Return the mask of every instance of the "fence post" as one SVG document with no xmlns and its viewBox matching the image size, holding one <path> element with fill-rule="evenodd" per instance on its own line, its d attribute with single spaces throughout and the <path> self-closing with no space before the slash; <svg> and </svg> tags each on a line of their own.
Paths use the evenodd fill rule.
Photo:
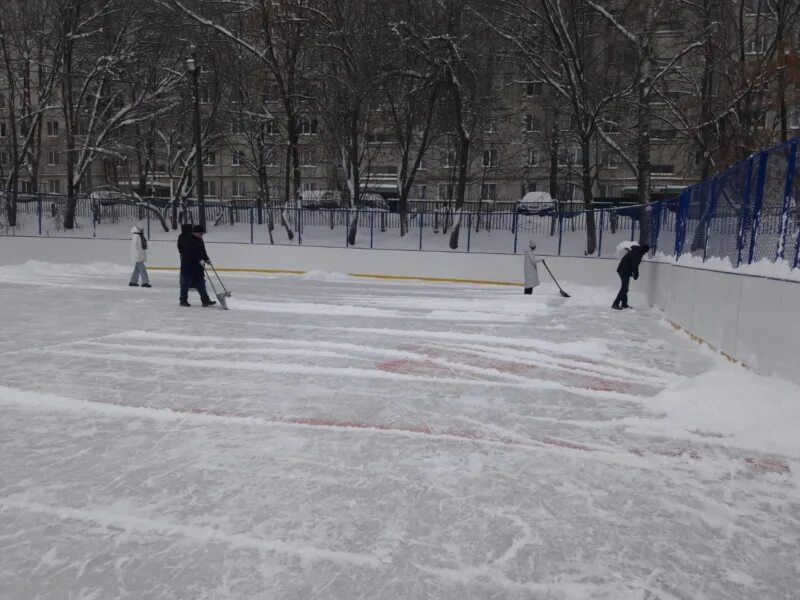
<svg viewBox="0 0 800 600">
<path fill-rule="evenodd" d="M 795 250 L 795 254 L 793 264 L 793 268 L 796 269 L 800 266 L 800 228 L 798 228 L 798 232 L 796 240 Z"/>
<path fill-rule="evenodd" d="M 706 219 L 703 252 L 703 262 L 707 261 L 708 244 L 711 233 L 711 225 L 715 215 L 717 201 L 719 194 L 716 192 L 719 185 L 718 176 L 714 176 L 709 187 L 708 210 L 708 218 Z"/>
<path fill-rule="evenodd" d="M 737 235 L 737 252 L 736 267 L 740 267 L 742 260 L 742 255 L 744 248 L 744 240 L 745 226 L 750 204 L 752 174 L 754 159 L 752 156 L 747 159 L 747 166 L 745 171 L 746 177 L 744 188 L 744 196 L 742 204 Z"/>
<path fill-rule="evenodd" d="M 350 217 L 350 209 L 348 205 L 345 210 L 346 221 L 345 226 L 345 237 L 346 247 L 349 247 L 349 239 Z"/>
<path fill-rule="evenodd" d="M 791 202 L 793 198 L 793 189 L 798 148 L 797 147 L 797 141 L 791 142 L 791 147 L 788 164 L 780 223 L 779 237 L 776 255 L 776 261 L 783 260 L 785 255 L 785 248 L 788 234 L 789 216 L 789 210 Z"/>
<path fill-rule="evenodd" d="M 557 255 L 561 256 L 562 247 L 563 219 L 563 210 L 559 202 L 558 209 L 558 225 L 559 233 Z"/>
<path fill-rule="evenodd" d="M 253 207 L 249 208 L 250 230 L 250 244 L 254 244 L 254 211 Z"/>
<path fill-rule="evenodd" d="M 513 249 L 515 254 L 517 253 L 518 241 L 518 212 L 513 213 L 513 222 L 514 242 Z"/>
<path fill-rule="evenodd" d="M 598 239 L 597 254 L 597 258 L 600 258 L 602 254 L 602 250 L 603 232 L 604 223 L 605 209 L 601 209 L 600 212 L 599 226 Z"/>
<path fill-rule="evenodd" d="M 682 253 L 685 241 L 687 218 L 693 192 L 693 188 L 688 187 L 683 190 L 679 199 L 678 210 L 676 217 L 676 223 L 675 227 L 676 231 L 675 240 L 675 257 L 677 262 Z"/>
<path fill-rule="evenodd" d="M 635 231 L 636 221 L 637 220 L 632 217 L 631 218 L 631 236 L 630 240 L 632 243 L 635 239 Z M 640 207 L 639 214 L 639 219 L 643 218 L 642 214 L 644 209 L 643 207 Z"/>
<path fill-rule="evenodd" d="M 423 224 L 425 212 L 418 212 L 419 228 L 419 250 L 422 251 L 423 243 Z"/>
<path fill-rule="evenodd" d="M 374 208 L 370 206 L 370 249 L 374 248 L 373 247 L 374 233 Z"/>
<path fill-rule="evenodd" d="M 95 204 L 94 202 L 91 202 L 90 207 L 91 205 L 91 210 L 93 229 L 93 238 L 96 238 L 96 226 L 97 222 Z"/>
<path fill-rule="evenodd" d="M 757 236 L 760 225 L 761 215 L 761 211 L 763 204 L 763 199 L 766 180 L 766 174 L 769 156 L 767 152 L 761 152 L 759 156 L 759 170 L 757 182 L 756 195 L 753 208 L 753 219 L 748 257 L 748 264 L 752 264 L 755 255 Z"/>
<path fill-rule="evenodd" d="M 467 229 L 468 233 L 467 238 L 467 253 L 469 253 L 470 252 L 471 234 L 472 216 L 472 212 L 467 214 L 468 218 L 468 222 Z"/>
<path fill-rule="evenodd" d="M 43 218 L 42 210 L 43 212 L 41 196 L 37 197 L 37 210 L 38 230 L 38 234 L 41 238 L 42 232 L 42 216 Z"/>
</svg>

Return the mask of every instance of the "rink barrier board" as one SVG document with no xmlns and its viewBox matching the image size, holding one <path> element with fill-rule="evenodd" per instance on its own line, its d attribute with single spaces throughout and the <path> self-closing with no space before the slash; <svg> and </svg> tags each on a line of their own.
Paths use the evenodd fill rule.
<svg viewBox="0 0 800 600">
<path fill-rule="evenodd" d="M 441 283 L 508 286 L 520 287 L 521 283 L 493 280 L 435 277 L 386 274 L 352 273 L 346 273 L 347 276 L 357 278 L 382 280 L 419 281 Z M 216 267 L 217 272 L 267 274 L 281 274 L 304 275 L 310 271 L 299 270 L 258 268 L 242 268 Z M 160 271 L 178 271 L 179 267 L 147 266 L 147 270 Z"/>
</svg>

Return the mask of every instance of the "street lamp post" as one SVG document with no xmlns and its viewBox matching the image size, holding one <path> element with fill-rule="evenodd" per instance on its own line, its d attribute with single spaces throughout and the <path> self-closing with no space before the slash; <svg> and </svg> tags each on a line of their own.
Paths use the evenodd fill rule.
<svg viewBox="0 0 800 600">
<path fill-rule="evenodd" d="M 186 65 L 192 79 L 194 112 L 194 135 L 196 171 L 196 190 L 198 203 L 199 221 L 199 225 L 205 228 L 206 223 L 205 214 L 204 186 L 203 173 L 203 160 L 201 134 L 200 107 L 199 88 L 199 76 L 196 58 L 196 47 L 192 44 L 190 57 L 186 59 Z"/>
</svg>

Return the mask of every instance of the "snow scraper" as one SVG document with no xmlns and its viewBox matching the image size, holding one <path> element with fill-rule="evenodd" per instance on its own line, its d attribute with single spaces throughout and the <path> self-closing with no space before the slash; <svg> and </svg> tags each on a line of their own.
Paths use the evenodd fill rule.
<svg viewBox="0 0 800 600">
<path fill-rule="evenodd" d="M 226 299 L 231 296 L 231 292 L 227 290 L 212 263 L 204 263 L 208 266 L 210 266 L 222 291 L 223 292 L 219 292 L 214 284 L 213 278 L 209 275 L 208 278 L 209 281 L 221 308 L 225 310 L 228 310 Z M 206 269 L 206 273 L 208 276 L 208 272 Z"/>
<path fill-rule="evenodd" d="M 542 260 L 542 262 L 546 269 L 557 286 L 562 297 L 569 298 L 571 297 L 568 293 L 563 290 L 544 260 Z"/>
</svg>

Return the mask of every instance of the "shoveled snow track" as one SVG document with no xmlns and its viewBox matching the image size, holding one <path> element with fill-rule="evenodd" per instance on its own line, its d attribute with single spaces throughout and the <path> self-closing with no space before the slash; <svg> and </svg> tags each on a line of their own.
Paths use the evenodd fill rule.
<svg viewBox="0 0 800 600">
<path fill-rule="evenodd" d="M 237 277 L 229 312 L 178 308 L 175 275 L 156 273 L 153 290 L 127 289 L 124 270 L 34 266 L 0 269 L 4 323 L 0 351 L 0 598 L 55 598 L 507 599 L 737 599 L 793 597 L 800 572 L 796 556 L 800 533 L 797 456 L 743 447 L 719 432 L 658 429 L 663 420 L 651 405 L 658 393 L 721 366 L 711 354 L 663 325 L 654 311 L 609 312 L 607 291 L 569 286 L 573 299 L 561 299 L 553 287 L 539 288 L 531 299 L 516 289 L 365 281 L 333 277 Z"/>
</svg>

